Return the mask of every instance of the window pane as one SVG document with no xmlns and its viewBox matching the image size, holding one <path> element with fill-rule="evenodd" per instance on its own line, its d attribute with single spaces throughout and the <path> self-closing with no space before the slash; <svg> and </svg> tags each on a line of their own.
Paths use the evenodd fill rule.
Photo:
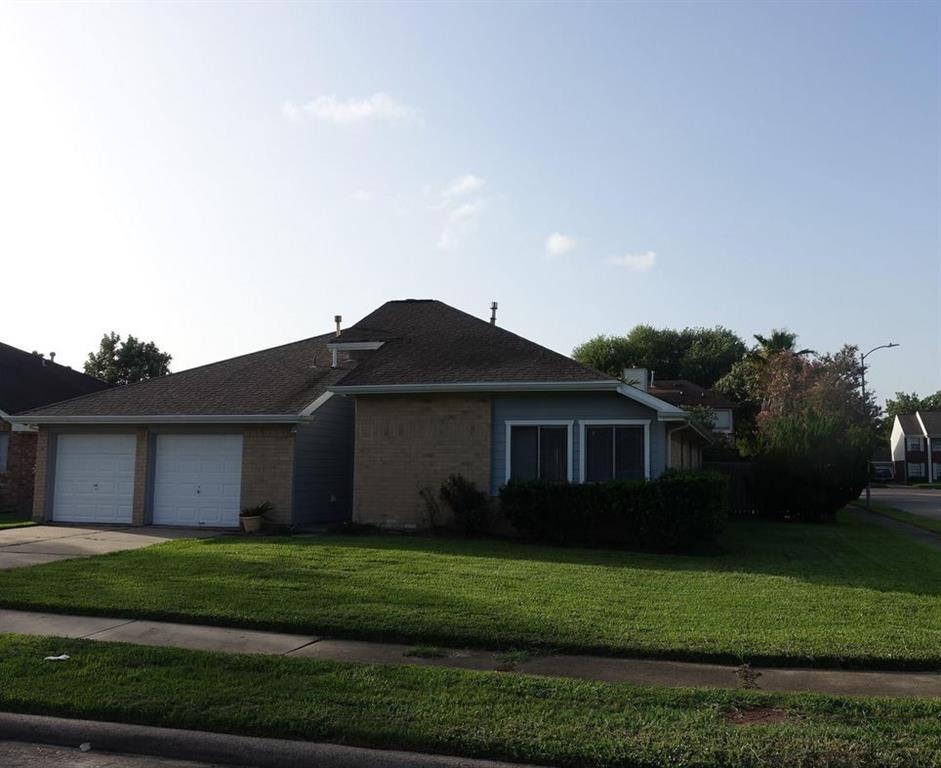
<svg viewBox="0 0 941 768">
<path fill-rule="evenodd" d="M 615 479 L 645 479 L 644 454 L 644 427 L 624 427 L 618 426 L 615 431 Z"/>
<path fill-rule="evenodd" d="M 540 479 L 552 482 L 563 482 L 568 480 L 567 465 L 567 427 L 540 427 Z"/>
<path fill-rule="evenodd" d="M 538 478 L 538 427 L 532 426 L 512 426 L 511 431 L 511 478 L 519 480 L 533 480 Z"/>
<path fill-rule="evenodd" d="M 611 426 L 586 426 L 586 482 L 604 482 L 613 479 L 614 467 L 613 447 L 614 431 Z"/>
<path fill-rule="evenodd" d="M 9 437 L 9 433 L 0 433 L 0 472 L 6 471 L 7 467 L 8 445 Z"/>
</svg>

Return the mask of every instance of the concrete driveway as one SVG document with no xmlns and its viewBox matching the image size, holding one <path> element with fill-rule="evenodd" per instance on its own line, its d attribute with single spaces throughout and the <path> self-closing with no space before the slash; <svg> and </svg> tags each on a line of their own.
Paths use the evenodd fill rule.
<svg viewBox="0 0 941 768">
<path fill-rule="evenodd" d="M 157 528 L 129 528 L 98 526 L 92 527 L 79 527 L 55 525 L 39 525 L 0 530 L 0 569 L 7 569 L 141 548 L 179 538 L 204 538 L 220 534 L 197 529 Z"/>
<path fill-rule="evenodd" d="M 941 521 L 941 490 L 908 488 L 904 487 L 871 488 L 871 496 L 873 504 L 880 504 Z M 865 501 L 865 491 L 860 498 Z"/>
</svg>

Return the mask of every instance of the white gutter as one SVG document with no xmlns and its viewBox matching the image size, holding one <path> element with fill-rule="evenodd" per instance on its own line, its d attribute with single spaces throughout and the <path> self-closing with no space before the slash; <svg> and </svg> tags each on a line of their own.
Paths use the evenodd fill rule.
<svg viewBox="0 0 941 768">
<path fill-rule="evenodd" d="M 241 423 L 295 423 L 307 421 L 309 417 L 295 414 L 249 414 L 243 415 L 233 414 L 183 415 L 179 414 L 169 415 L 90 415 L 78 416 L 32 415 L 25 414 L 20 416 L 12 416 L 8 419 L 15 424 L 140 424 Z"/>
</svg>

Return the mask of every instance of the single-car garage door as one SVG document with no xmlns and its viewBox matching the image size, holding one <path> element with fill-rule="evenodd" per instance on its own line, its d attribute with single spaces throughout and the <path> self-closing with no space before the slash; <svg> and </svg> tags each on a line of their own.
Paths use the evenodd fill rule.
<svg viewBox="0 0 941 768">
<path fill-rule="evenodd" d="M 64 434 L 57 437 L 52 520 L 63 522 L 100 523 L 131 523 L 134 488 L 134 474 L 136 437 L 132 434 Z"/>
<path fill-rule="evenodd" d="M 239 513 L 242 455 L 242 435 L 178 435 L 157 435 L 154 483 L 153 523 L 159 525 L 224 527 L 238 527 Z"/>
</svg>

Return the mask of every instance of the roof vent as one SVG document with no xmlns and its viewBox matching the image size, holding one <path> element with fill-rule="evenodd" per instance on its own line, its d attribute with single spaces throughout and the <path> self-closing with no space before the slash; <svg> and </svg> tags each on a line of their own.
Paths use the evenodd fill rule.
<svg viewBox="0 0 941 768">
<path fill-rule="evenodd" d="M 56 354 L 53 350 L 53 352 L 50 352 L 49 355 L 50 362 L 54 362 L 55 360 Z"/>
<path fill-rule="evenodd" d="M 336 327 L 335 336 L 341 336 L 341 331 L 342 315 L 335 315 L 334 319 Z"/>
<path fill-rule="evenodd" d="M 496 325 L 496 315 L 498 307 L 498 303 L 495 301 L 493 301 L 490 306 L 491 312 L 490 324 L 494 326 Z"/>
</svg>

